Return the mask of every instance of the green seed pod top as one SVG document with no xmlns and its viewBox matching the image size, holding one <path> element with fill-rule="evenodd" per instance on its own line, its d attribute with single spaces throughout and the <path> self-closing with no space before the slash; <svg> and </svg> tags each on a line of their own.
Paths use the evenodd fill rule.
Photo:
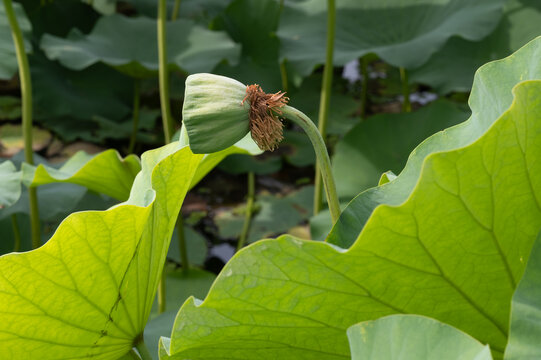
<svg viewBox="0 0 541 360">
<path fill-rule="evenodd" d="M 249 103 L 243 101 L 246 95 L 246 86 L 236 80 L 222 76 L 211 74 L 202 73 L 188 76 L 186 82 L 184 102 L 182 114 L 183 122 L 188 134 L 191 149 L 195 153 L 213 153 L 224 149 L 234 144 L 245 136 L 249 131 L 249 117 L 250 107 Z"/>
<path fill-rule="evenodd" d="M 277 115 L 281 114 L 280 108 L 286 104 L 288 99 L 284 93 L 265 94 L 258 85 L 247 86 L 235 80 L 222 76 L 203 73 L 187 76 L 183 112 L 183 122 L 189 138 L 190 147 L 194 153 L 211 153 L 219 151 L 231 146 L 241 139 L 250 131 L 254 140 L 262 150 L 274 150 L 282 139 L 282 124 Z"/>
</svg>

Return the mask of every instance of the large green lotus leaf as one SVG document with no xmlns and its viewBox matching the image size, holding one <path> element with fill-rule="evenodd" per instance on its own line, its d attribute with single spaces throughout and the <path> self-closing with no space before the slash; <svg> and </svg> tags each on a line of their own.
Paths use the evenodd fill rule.
<svg viewBox="0 0 541 360">
<path fill-rule="evenodd" d="M 431 57 L 427 63 L 410 73 L 410 81 L 430 85 L 440 93 L 444 94 L 453 91 L 470 91 L 476 69 L 486 62 L 507 56 L 537 36 L 541 35 L 541 30 L 538 25 L 541 21 L 541 7 L 538 0 L 508 0 L 505 7 L 504 15 L 495 31 L 481 41 L 475 42 L 456 37 L 451 38 L 445 46 Z"/>
<path fill-rule="evenodd" d="M 229 155 L 235 154 L 258 155 L 263 152 L 251 138 L 251 134 L 248 134 L 233 145 L 223 150 L 213 153 L 205 155 L 194 176 L 190 189 L 194 187 L 209 172 L 225 158 Z M 187 141 L 186 136 L 183 141 Z"/>
<path fill-rule="evenodd" d="M 91 33 L 86 35 L 77 30 L 72 30 L 66 39 L 48 35 L 43 36 L 40 45 L 50 59 L 58 60 L 65 66 L 71 69 L 80 70 L 100 61 L 134 77 L 146 77 L 155 76 L 159 69 L 157 46 L 157 26 L 155 20 L 143 17 L 131 18 L 116 14 L 100 18 Z M 236 62 L 240 48 L 222 32 L 209 31 L 189 20 L 182 20 L 167 23 L 167 39 L 168 63 L 175 69 L 189 73 L 208 72 L 224 59 L 232 63 Z"/>
<path fill-rule="evenodd" d="M 204 301 L 188 300 L 178 314 L 170 341 L 162 340 L 161 355 L 163 359 L 254 359 L 298 358 L 307 359 L 348 359 L 350 354 L 344 331 L 353 324 L 397 313 L 424 315 L 458 328 L 490 347 L 497 358 L 501 358 L 507 341 L 511 298 L 524 270 L 532 245 L 541 227 L 541 178 L 533 176 L 541 170 L 538 154 L 541 149 L 541 81 L 524 81 L 514 88 L 515 102 L 476 141 L 459 149 L 435 153 L 425 159 L 420 176 L 414 190 L 402 205 L 382 205 L 377 207 L 354 244 L 347 251 L 330 244 L 284 236 L 274 240 L 262 240 L 238 252 L 224 268 Z M 490 107 L 475 111 L 498 112 L 490 101 Z M 397 178 L 384 186 L 396 183 Z"/>
<path fill-rule="evenodd" d="M 21 0 L 17 2 L 22 4 L 29 20 L 32 25 L 33 40 L 38 41 L 44 33 L 64 37 L 71 29 L 75 27 L 87 34 L 92 28 L 97 20 L 100 16 L 87 1 L 60 0 L 48 1 Z"/>
<path fill-rule="evenodd" d="M 18 67 L 15 48 L 8 19 L 5 11 L 3 1 L 0 5 L 0 79 L 6 80 L 12 78 L 17 71 Z M 31 24 L 28 20 L 21 5 L 15 2 L 13 6 L 19 26 L 25 37 L 24 41 L 25 51 L 30 52 L 32 48 L 31 44 L 26 37 L 32 30 Z"/>
<path fill-rule="evenodd" d="M 389 170 L 399 173 L 406 163 L 409 154 L 422 140 L 439 131 L 464 121 L 467 117 L 467 113 L 452 103 L 444 100 L 435 102 L 412 113 L 390 114 L 381 114 L 371 117 L 355 126 L 337 143 L 332 163 L 333 173 L 336 179 L 338 195 L 344 200 L 349 201 L 363 190 L 377 185 L 382 173 Z"/>
<path fill-rule="evenodd" d="M 34 187 L 52 183 L 71 183 L 81 185 L 95 192 L 105 194 L 121 201 L 127 200 L 135 177 L 141 169 L 141 165 L 138 157 L 134 155 L 130 155 L 123 159 L 116 150 L 111 149 L 95 155 L 90 155 L 83 151 L 79 151 L 68 160 L 63 166 L 58 169 L 43 165 L 39 165 L 36 167 L 27 164 L 23 164 L 23 178 L 25 185 Z"/>
<path fill-rule="evenodd" d="M 253 155 L 258 155 L 263 152 L 252 139 L 250 134 L 248 134 L 231 146 L 217 152 L 205 154 L 193 178 L 190 188 L 191 189 L 195 186 L 216 166 L 225 158 L 230 155 L 236 154 Z M 189 145 L 189 141 L 188 134 L 184 125 L 183 125 L 179 133 L 179 142 L 183 145 Z"/>
<path fill-rule="evenodd" d="M 228 157 L 221 162 L 219 168 L 228 173 L 237 175 L 252 172 L 257 175 L 266 175 L 278 172 L 282 166 L 282 161 L 280 157 L 276 156 L 268 156 L 267 154 L 257 157 L 239 154 L 233 155 Z M 280 146 L 284 146 L 282 142 Z"/>
<path fill-rule="evenodd" d="M 350 0 L 343 0 L 336 3 L 336 19 L 334 65 L 342 65 L 369 53 L 375 53 L 391 65 L 408 68 L 415 68 L 426 62 L 451 36 L 456 35 L 469 40 L 480 40 L 491 32 L 499 20 L 505 0 L 412 0 L 405 2 L 401 0 L 370 0 L 366 1 Z M 315 65 L 324 63 L 325 55 L 325 43 L 327 17 L 325 0 L 302 0 L 285 3 L 279 27 L 278 35 L 281 40 L 281 58 L 285 58 L 296 71 L 304 75 L 311 73 Z"/>
<path fill-rule="evenodd" d="M 269 93 L 273 93 L 282 89 L 282 84 L 278 59 L 279 55 L 279 41 L 275 33 L 277 29 L 280 15 L 280 7 L 278 2 L 274 0 L 233 0 L 225 10 L 213 23 L 214 28 L 225 30 L 235 42 L 241 44 L 242 48 L 241 56 L 238 64 L 233 65 L 227 64 L 221 64 L 216 68 L 215 73 L 234 78 L 245 84 L 258 84 Z"/>
<path fill-rule="evenodd" d="M 191 19 L 203 24 L 206 26 L 211 24 L 215 19 L 219 15 L 226 9 L 231 0 L 182 0 L 179 10 L 178 17 Z M 153 18 L 157 17 L 157 11 L 158 3 L 153 0 L 128 0 L 136 9 L 138 14 Z M 175 5 L 175 0 L 167 0 L 167 13 L 171 15 Z"/>
<path fill-rule="evenodd" d="M 56 224 L 54 227 L 70 213 L 74 211 L 77 205 L 85 195 L 86 189 L 80 186 L 71 184 L 50 184 L 41 187 L 37 194 L 40 219 L 44 225 L 42 228 L 42 240 L 47 240 L 48 237 L 44 239 L 43 235 L 50 230 L 45 228 L 53 227 L 52 224 Z M 27 186 L 22 186 L 18 201 L 10 206 L 0 210 L 0 219 L 5 219 L 14 214 L 18 215 L 23 214 L 29 215 L 30 213 L 28 193 Z M 16 168 L 22 168 L 25 161 L 23 152 L 21 151 L 10 159 L 14 164 Z M 54 165 L 48 163 L 44 158 L 34 153 L 33 160 L 36 165 L 43 165 L 51 167 Z M 21 170 L 20 179 L 22 183 L 23 175 Z"/>
<path fill-rule="evenodd" d="M 492 360 L 490 349 L 463 332 L 457 329 L 430 318 L 414 315 L 392 315 L 377 320 L 369 321 L 354 325 L 347 330 L 348 337 L 350 344 L 352 360 L 429 360 L 433 359 L 444 360 Z"/>
<path fill-rule="evenodd" d="M 507 58 L 487 64 L 480 68 L 476 74 L 469 102 L 472 114 L 468 121 L 438 133 L 427 139 L 412 151 L 405 167 L 396 179 L 384 185 L 364 191 L 351 201 L 333 228 L 327 240 L 344 248 L 349 247 L 357 237 L 375 208 L 381 204 L 398 205 L 407 200 L 418 180 L 423 164 L 423 160 L 433 153 L 455 149 L 468 145 L 480 137 L 509 107 L 513 100 L 512 88 L 521 81 L 541 79 L 541 63 L 537 60 L 541 55 L 541 37 L 534 40 Z"/>
<path fill-rule="evenodd" d="M 539 341 L 541 337 L 541 232 L 533 248 L 524 274 L 513 297 L 511 312 L 511 319 L 509 341 L 505 353 L 505 360 L 531 359 L 532 360 L 541 358 L 541 349 Z"/>
<path fill-rule="evenodd" d="M 104 139 L 104 131 L 96 126 L 96 118 L 102 117 L 114 120 L 118 122 L 129 117 L 133 95 L 133 80 L 126 76 L 103 64 L 97 64 L 81 71 L 71 71 L 57 62 L 49 60 L 41 51 L 36 51 L 29 58 L 34 94 L 34 118 L 47 128 L 52 130 L 66 141 L 72 141 L 79 138 L 94 142 Z"/>
<path fill-rule="evenodd" d="M 128 201 L 105 211 L 91 211 L 74 213 L 63 221 L 50 241 L 40 248 L 31 252 L 10 254 L 0 257 L 0 307 L 3 320 L 0 324 L 0 341 L 2 345 L 2 357 L 8 359 L 72 359 L 77 358 L 116 359 L 127 353 L 142 334 L 149 315 L 179 209 L 202 156 L 192 154 L 188 147 L 181 147 L 177 142 L 142 154 L 142 171 L 137 175 Z"/>
<path fill-rule="evenodd" d="M 76 211 L 99 210 L 104 210 L 118 203 L 119 202 L 107 196 L 91 193 L 79 186 L 71 184 L 50 184 L 40 188 L 38 192 L 38 202 L 41 224 L 41 242 L 46 243 L 52 236 L 62 221 L 71 213 Z M 30 220 L 29 213 L 29 204 L 27 188 L 23 187 L 19 201 L 10 207 L 0 211 L 0 234 L 2 234 L 2 241 L 0 241 L 0 254 L 5 254 L 14 251 L 15 240 L 13 232 L 13 215 L 15 215 L 21 235 L 21 244 L 18 251 L 27 251 L 32 250 Z"/>
<path fill-rule="evenodd" d="M 0 209 L 13 205 L 19 198 L 21 194 L 21 172 L 17 171 L 15 165 L 10 161 L 5 161 L 0 164 Z"/>
</svg>

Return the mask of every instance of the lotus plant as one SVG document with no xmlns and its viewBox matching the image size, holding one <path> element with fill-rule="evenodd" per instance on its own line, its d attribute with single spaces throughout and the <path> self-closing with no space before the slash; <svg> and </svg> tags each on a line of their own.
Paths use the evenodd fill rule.
<svg viewBox="0 0 541 360">
<path fill-rule="evenodd" d="M 283 138 L 282 126 L 282 119 L 288 119 L 302 128 L 310 139 L 314 148 L 320 169 L 333 223 L 337 221 L 340 211 L 335 182 L 331 172 L 330 160 L 322 137 L 312 120 L 300 111 L 287 105 L 288 99 L 283 92 L 268 94 L 263 91 L 259 85 L 251 85 L 247 86 L 233 79 L 213 74 L 199 73 L 187 77 L 183 110 L 183 121 L 186 128 L 191 148 L 194 153 L 210 153 L 219 151 L 230 146 L 241 139 L 249 133 L 261 149 L 273 151 Z"/>
</svg>

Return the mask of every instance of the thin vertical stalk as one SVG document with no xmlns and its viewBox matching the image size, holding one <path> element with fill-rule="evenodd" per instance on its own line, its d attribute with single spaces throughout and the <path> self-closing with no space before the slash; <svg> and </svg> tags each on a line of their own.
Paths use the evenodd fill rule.
<svg viewBox="0 0 541 360">
<path fill-rule="evenodd" d="M 21 236 L 19 228 L 16 214 L 12 214 L 11 216 L 12 228 L 14 236 L 14 243 L 13 252 L 17 252 L 20 251 L 21 245 Z"/>
<path fill-rule="evenodd" d="M 242 231 L 237 245 L 237 251 L 243 248 L 246 242 L 251 225 L 251 221 L 253 213 L 254 208 L 255 196 L 255 177 L 254 172 L 248 172 L 248 186 L 246 207 L 245 218 Z"/>
<path fill-rule="evenodd" d="M 288 77 L 286 65 L 286 61 L 285 59 L 281 62 L 280 63 L 280 70 L 282 86 L 282 90 L 287 93 L 288 91 Z"/>
<path fill-rule="evenodd" d="M 328 153 L 323 139 L 319 131 L 310 118 L 300 111 L 287 105 L 281 108 L 282 113 L 281 116 L 290 120 L 302 128 L 305 132 L 311 141 L 316 154 L 317 163 L 318 163 L 323 182 L 333 224 L 337 221 L 340 215 L 340 209 L 335 182 L 331 169 L 331 165 Z"/>
<path fill-rule="evenodd" d="M 135 146 L 139 124 L 139 120 L 140 98 L 140 83 L 141 83 L 140 79 L 134 79 L 133 103 L 132 120 L 133 127 L 128 148 L 128 152 L 129 154 L 133 153 Z"/>
<path fill-rule="evenodd" d="M 327 0 L 327 27 L 326 50 L 326 57 L 323 75 L 323 79 L 320 99 L 320 103 L 318 121 L 318 128 L 324 141 L 326 138 L 326 132 L 332 87 L 333 65 L 333 57 L 335 26 L 336 17 L 335 0 Z M 319 174 L 321 172 L 320 165 L 316 163 L 314 198 L 314 214 L 318 214 L 321 210 L 322 206 L 322 180 Z"/>
<path fill-rule="evenodd" d="M 165 266 L 164 266 L 158 286 L 158 313 L 162 313 L 165 312 L 166 308 L 166 281 L 165 270 Z"/>
<path fill-rule="evenodd" d="M 360 106 L 360 112 L 361 118 L 365 119 L 366 113 L 367 102 L 368 92 L 368 85 L 369 81 L 368 66 L 366 57 L 362 57 L 360 60 L 360 70 L 362 77 L 361 91 L 360 98 L 361 103 Z"/>
<path fill-rule="evenodd" d="M 172 122 L 170 109 L 169 86 L 169 80 L 167 50 L 166 28 L 167 16 L 167 0 L 158 0 L 157 38 L 158 42 L 159 68 L 159 82 L 160 98 L 162 118 L 165 143 L 170 143 L 171 139 Z M 160 281 L 158 285 L 158 309 L 159 313 L 164 312 L 166 307 L 166 294 L 165 271 L 165 267 L 164 267 Z M 177 232 L 179 232 L 184 230 L 177 227 Z"/>
<path fill-rule="evenodd" d="M 180 212 L 177 219 L 177 233 L 179 248 L 181 262 L 182 268 L 184 273 L 187 273 L 189 269 L 189 263 L 186 244 L 182 212 Z"/>
<path fill-rule="evenodd" d="M 140 339 L 135 346 L 138 351 L 140 356 L 142 360 L 152 360 L 153 358 L 148 349 L 144 341 L 143 336 L 144 335 L 140 335 Z"/>
<path fill-rule="evenodd" d="M 159 81 L 160 97 L 163 127 L 165 142 L 168 143 L 171 141 L 172 122 L 170 109 L 169 86 L 169 77 L 167 51 L 166 28 L 166 21 L 167 23 L 166 15 L 167 9 L 166 4 L 166 0 L 158 0 L 158 15 L 157 24 L 158 44 L 159 66 Z"/>
<path fill-rule="evenodd" d="M 173 10 L 171 17 L 172 22 L 173 21 L 177 19 L 178 17 L 180 6 L 181 0 L 175 0 L 175 2 Z"/>
<path fill-rule="evenodd" d="M 280 62 L 280 70 L 282 86 L 282 90 L 287 93 L 288 91 L 288 77 L 286 65 L 286 59 L 285 59 Z M 279 14 L 281 15 L 284 5 L 284 0 L 280 0 L 279 5 Z"/>
<path fill-rule="evenodd" d="M 408 75 L 406 69 L 402 67 L 399 68 L 400 72 L 400 76 L 402 85 L 402 94 L 404 98 L 402 106 L 402 111 L 405 112 L 411 112 L 411 105 L 409 96 L 410 94 L 409 90 Z"/>
<path fill-rule="evenodd" d="M 168 68 L 166 27 L 167 17 L 167 8 L 166 0 L 158 0 L 158 19 L 157 23 L 159 63 L 159 83 L 161 108 L 165 142 L 170 144 L 173 124 L 170 108 L 169 85 L 169 75 Z M 189 270 L 189 263 L 186 248 L 183 223 L 181 212 L 177 219 L 177 231 L 182 264 L 184 271 Z M 158 304 L 159 312 L 165 311 L 166 305 L 166 294 L 165 273 L 163 273 L 158 288 Z"/>
<path fill-rule="evenodd" d="M 32 90 L 30 70 L 24 46 L 23 36 L 15 15 L 11 0 L 3 0 L 5 10 L 10 26 L 13 39 L 15 45 L 18 64 L 20 81 L 22 102 L 22 124 L 23 132 L 25 161 L 29 164 L 33 165 L 32 139 Z M 40 223 L 38 205 L 37 192 L 35 188 L 29 188 L 30 217 L 31 227 L 31 236 L 33 248 L 37 248 L 41 245 L 40 230 Z"/>
</svg>

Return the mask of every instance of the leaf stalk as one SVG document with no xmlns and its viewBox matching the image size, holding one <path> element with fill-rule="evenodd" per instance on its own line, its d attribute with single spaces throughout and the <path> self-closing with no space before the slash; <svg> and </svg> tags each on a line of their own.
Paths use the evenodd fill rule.
<svg viewBox="0 0 541 360">
<path fill-rule="evenodd" d="M 159 79 L 160 99 L 165 143 L 170 143 L 171 139 L 172 123 L 170 107 L 169 88 L 169 81 L 166 34 L 166 25 L 167 21 L 166 16 L 167 11 L 166 0 L 158 0 L 158 15 L 157 24 L 158 44 L 159 66 Z"/>
<path fill-rule="evenodd" d="M 132 116 L 133 116 L 132 120 L 133 126 L 132 133 L 130 138 L 130 142 L 128 148 L 128 154 L 133 153 L 135 146 L 139 124 L 139 120 L 140 98 L 140 83 L 141 83 L 140 79 L 135 79 L 134 82 L 133 106 Z"/>
<path fill-rule="evenodd" d="M 406 69 L 402 67 L 400 67 L 400 75 L 402 86 L 402 92 L 404 100 L 403 101 L 402 111 L 405 112 L 411 112 L 411 105 L 409 95 L 410 95 L 409 88 L 408 75 Z"/>
<path fill-rule="evenodd" d="M 340 215 L 340 209 L 335 182 L 331 169 L 330 159 L 323 139 L 318 129 L 314 124 L 313 121 L 300 111 L 290 106 L 287 105 L 281 108 L 282 112 L 281 116 L 290 120 L 302 128 L 310 139 L 314 148 L 316 154 L 317 162 L 321 175 L 333 224 L 337 221 Z"/>
<path fill-rule="evenodd" d="M 140 335 L 140 339 L 135 346 L 142 360 L 152 360 L 153 358 L 148 349 L 144 341 L 143 335 Z"/>
<path fill-rule="evenodd" d="M 175 0 L 175 2 L 173 10 L 171 17 L 171 20 L 174 21 L 178 18 L 179 11 L 181 2 L 181 0 Z"/>
<path fill-rule="evenodd" d="M 10 26 L 15 47 L 18 64 L 21 92 L 22 102 L 22 122 L 25 160 L 28 164 L 33 165 L 32 136 L 32 89 L 31 78 L 27 55 L 26 55 L 22 33 L 15 14 L 11 0 L 3 0 L 5 10 Z M 37 192 L 36 188 L 28 188 L 30 208 L 31 236 L 33 249 L 37 248 L 41 245 L 40 226 Z"/>
<path fill-rule="evenodd" d="M 237 245 L 237 251 L 243 248 L 246 242 L 249 232 L 251 226 L 251 222 L 254 208 L 255 196 L 255 177 L 254 172 L 250 171 L 248 174 L 248 186 L 246 207 L 245 218 L 242 231 Z"/>
<path fill-rule="evenodd" d="M 318 121 L 318 128 L 322 138 L 326 140 L 326 133 L 329 109 L 330 105 L 330 99 L 332 88 L 333 66 L 333 57 L 335 30 L 336 13 L 335 0 L 327 0 L 327 26 L 326 49 L 326 57 L 323 75 Z M 316 164 L 315 177 L 314 202 L 314 215 L 318 214 L 321 210 L 322 206 L 322 179 L 319 174 L 321 171 L 319 163 Z"/>
<path fill-rule="evenodd" d="M 19 228 L 16 214 L 12 214 L 11 217 L 12 226 L 12 230 L 14 235 L 14 243 L 13 252 L 19 252 L 21 247 L 21 236 Z"/>
</svg>

